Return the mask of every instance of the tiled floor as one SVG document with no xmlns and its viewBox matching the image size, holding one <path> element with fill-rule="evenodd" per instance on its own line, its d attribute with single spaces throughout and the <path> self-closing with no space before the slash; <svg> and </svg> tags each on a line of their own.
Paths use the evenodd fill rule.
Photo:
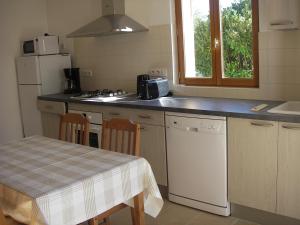
<svg viewBox="0 0 300 225">
<path fill-rule="evenodd" d="M 146 225 L 259 225 L 252 222 L 242 220 L 232 217 L 226 217 L 218 216 L 193 209 L 165 201 L 165 204 L 161 212 L 157 218 L 153 218 L 146 215 Z M 111 225 L 131 225 L 131 216 L 129 208 L 127 208 L 117 213 L 111 217 Z"/>
</svg>

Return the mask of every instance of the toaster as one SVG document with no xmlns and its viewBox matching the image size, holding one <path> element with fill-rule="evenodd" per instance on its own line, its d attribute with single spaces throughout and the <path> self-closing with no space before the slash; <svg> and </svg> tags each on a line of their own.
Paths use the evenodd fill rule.
<svg viewBox="0 0 300 225">
<path fill-rule="evenodd" d="M 150 79 L 150 76 L 149 79 L 139 79 L 139 76 L 138 78 L 138 84 L 137 89 L 138 91 L 137 96 L 140 98 L 144 100 L 148 100 L 166 96 L 169 94 L 169 84 L 167 79 L 161 78 Z"/>
</svg>

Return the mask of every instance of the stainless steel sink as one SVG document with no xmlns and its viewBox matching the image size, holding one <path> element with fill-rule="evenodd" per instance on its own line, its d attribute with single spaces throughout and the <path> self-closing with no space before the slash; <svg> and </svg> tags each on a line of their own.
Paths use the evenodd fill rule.
<svg viewBox="0 0 300 225">
<path fill-rule="evenodd" d="M 286 102 L 269 110 L 268 112 L 272 113 L 285 114 L 296 115 L 300 115 L 300 101 L 289 101 L 287 102 Z"/>
</svg>

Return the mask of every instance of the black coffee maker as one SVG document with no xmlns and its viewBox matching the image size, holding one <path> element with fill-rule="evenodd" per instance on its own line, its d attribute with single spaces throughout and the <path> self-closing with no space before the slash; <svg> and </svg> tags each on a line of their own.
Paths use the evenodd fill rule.
<svg viewBox="0 0 300 225">
<path fill-rule="evenodd" d="M 64 69 L 65 79 L 66 77 L 65 84 L 65 88 L 64 93 L 67 94 L 79 93 L 81 92 L 80 81 L 80 69 L 78 68 L 66 68 Z"/>
</svg>

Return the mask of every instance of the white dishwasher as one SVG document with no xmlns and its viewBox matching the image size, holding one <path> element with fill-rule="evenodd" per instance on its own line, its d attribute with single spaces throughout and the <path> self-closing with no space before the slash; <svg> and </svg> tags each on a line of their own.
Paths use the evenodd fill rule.
<svg viewBox="0 0 300 225">
<path fill-rule="evenodd" d="M 167 154 L 168 170 L 169 194 L 170 201 L 195 208 L 220 215 L 227 216 L 230 214 L 230 205 L 227 196 L 227 140 L 226 133 L 227 129 L 225 117 L 209 116 L 166 112 L 166 119 Z"/>
</svg>

